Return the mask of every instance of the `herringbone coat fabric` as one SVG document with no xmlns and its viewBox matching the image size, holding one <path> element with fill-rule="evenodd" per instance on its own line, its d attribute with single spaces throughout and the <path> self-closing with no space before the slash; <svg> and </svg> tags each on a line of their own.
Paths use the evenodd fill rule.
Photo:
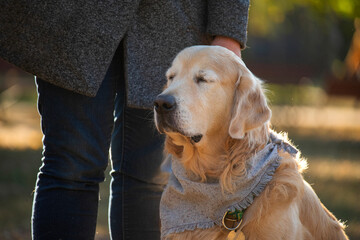
<svg viewBox="0 0 360 240">
<path fill-rule="evenodd" d="M 177 53 L 184 48 L 193 45 L 202 43 L 206 36 L 220 35 L 234 38 L 245 48 L 249 0 L 121 0 L 106 0 L 102 1 L 86 0 L 66 0 L 60 1 L 28 0 L 1 0 L 0 5 L 0 57 L 13 64 L 55 85 L 89 96 L 95 96 L 104 77 L 114 54 L 122 39 L 124 43 L 124 73 L 127 89 L 127 104 L 133 107 L 148 108 L 152 106 L 152 102 L 156 95 L 160 93 L 165 83 L 164 73 Z"/>
</svg>

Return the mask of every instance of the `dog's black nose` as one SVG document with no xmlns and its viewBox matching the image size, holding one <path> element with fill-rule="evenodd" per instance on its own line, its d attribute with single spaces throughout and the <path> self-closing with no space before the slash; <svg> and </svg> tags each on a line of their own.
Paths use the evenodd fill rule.
<svg viewBox="0 0 360 240">
<path fill-rule="evenodd" d="M 158 95 L 154 102 L 154 107 L 157 113 L 165 113 L 170 112 L 174 110 L 176 106 L 176 102 L 175 98 L 171 95 L 161 94 L 162 95 Z"/>
</svg>

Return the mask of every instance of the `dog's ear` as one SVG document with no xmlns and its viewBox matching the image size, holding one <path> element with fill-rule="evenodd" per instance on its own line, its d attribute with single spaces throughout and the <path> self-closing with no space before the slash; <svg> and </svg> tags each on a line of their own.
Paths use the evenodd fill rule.
<svg viewBox="0 0 360 240">
<path fill-rule="evenodd" d="M 239 61 L 239 76 L 237 81 L 236 86 L 232 116 L 229 127 L 229 135 L 233 138 L 238 139 L 242 139 L 245 135 L 245 133 L 251 130 L 261 126 L 265 123 L 270 120 L 271 116 L 271 111 L 267 104 L 266 98 L 262 90 L 261 81 L 254 76 L 247 68 L 240 58 Z"/>
</svg>

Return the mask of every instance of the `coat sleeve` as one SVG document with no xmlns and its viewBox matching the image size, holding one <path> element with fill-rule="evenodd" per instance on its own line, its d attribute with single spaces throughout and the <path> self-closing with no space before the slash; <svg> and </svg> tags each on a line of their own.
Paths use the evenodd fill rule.
<svg viewBox="0 0 360 240">
<path fill-rule="evenodd" d="M 236 40 L 240 43 L 242 49 L 246 47 L 247 33 L 248 14 L 249 6 L 249 0 L 208 0 L 208 13 L 207 34 L 214 36 L 219 35 L 228 37 L 232 38 Z"/>
</svg>

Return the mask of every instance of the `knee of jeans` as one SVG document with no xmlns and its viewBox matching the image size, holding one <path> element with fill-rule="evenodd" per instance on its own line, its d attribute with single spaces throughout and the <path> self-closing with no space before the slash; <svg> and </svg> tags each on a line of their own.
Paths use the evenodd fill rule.
<svg viewBox="0 0 360 240">
<path fill-rule="evenodd" d="M 96 185 L 103 181 L 104 181 L 105 177 L 104 173 L 108 164 L 107 156 L 104 156 L 100 159 L 90 154 L 78 155 L 71 154 L 71 152 L 65 152 L 54 154 L 49 154 L 46 150 L 43 159 L 43 163 L 40 169 L 39 177 L 42 176 L 46 176 L 47 178 L 56 179 L 60 182 L 64 182 L 68 187 L 65 188 L 71 188 L 72 183 L 76 189 L 78 184 L 86 186 L 91 185 Z"/>
<path fill-rule="evenodd" d="M 65 169 L 60 169 L 59 168 L 57 172 L 56 169 L 52 169 L 48 168 L 43 164 L 38 175 L 37 186 L 40 189 L 53 189 L 57 188 L 73 190 L 88 191 L 99 191 L 99 183 L 105 180 L 104 174 L 104 170 L 83 171 L 83 169 L 77 170 L 62 171 Z"/>
<path fill-rule="evenodd" d="M 60 189 L 70 190 L 77 191 L 98 192 L 99 190 L 99 184 L 95 182 L 84 181 L 80 181 L 68 178 L 67 179 L 62 177 L 49 175 L 48 174 L 43 172 L 39 172 L 36 185 L 36 192 L 38 193 L 44 191 L 49 191 Z"/>
</svg>

